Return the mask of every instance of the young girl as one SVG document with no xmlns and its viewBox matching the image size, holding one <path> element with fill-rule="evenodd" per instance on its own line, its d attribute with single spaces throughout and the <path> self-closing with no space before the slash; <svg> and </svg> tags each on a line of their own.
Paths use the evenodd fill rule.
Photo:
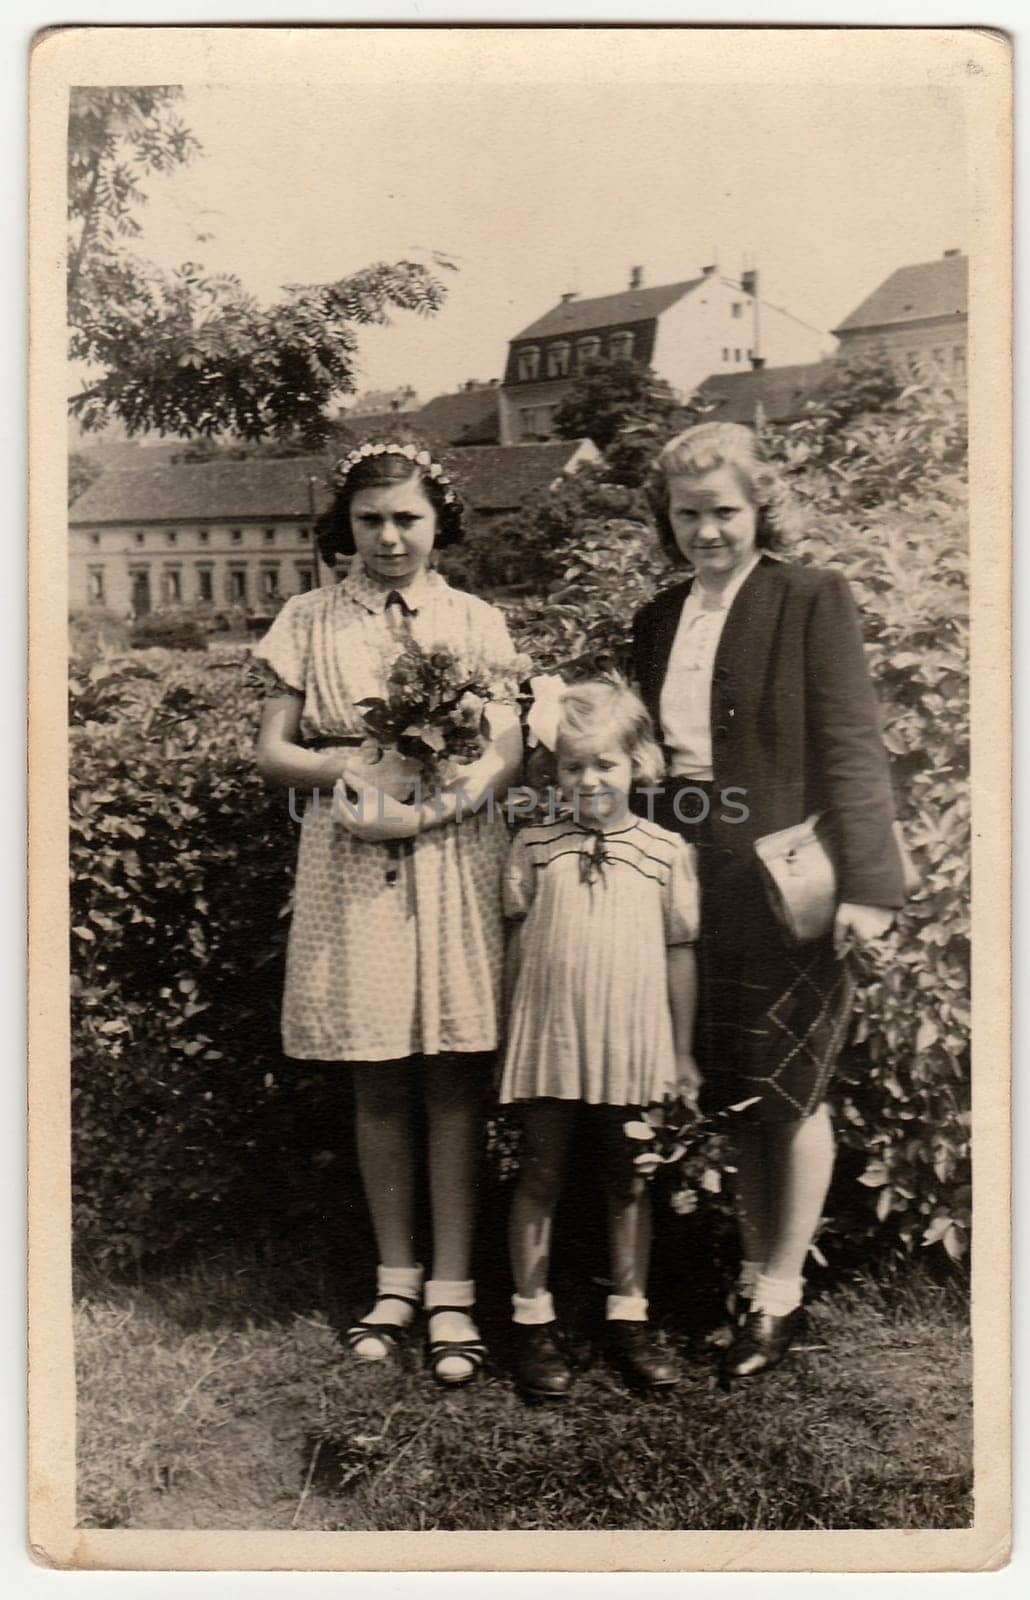
<svg viewBox="0 0 1030 1600">
<path fill-rule="evenodd" d="M 691 847 L 669 831 L 628 813 L 631 785 L 656 782 L 664 768 L 646 709 L 624 683 L 598 681 L 572 687 L 561 697 L 554 755 L 557 783 L 569 812 L 559 820 L 525 828 L 513 840 L 505 880 L 505 911 L 517 923 L 509 954 L 514 982 L 500 1099 L 521 1104 L 525 1138 L 510 1222 L 517 1381 L 527 1395 L 556 1398 L 568 1393 L 572 1375 L 555 1334 L 555 1314 L 548 1283 L 552 1224 L 578 1107 L 590 1107 L 608 1200 L 612 1293 L 607 1302 L 608 1351 L 629 1381 L 642 1387 L 674 1384 L 678 1371 L 659 1349 L 648 1328 L 646 1291 L 650 1243 L 650 1198 L 646 1183 L 635 1171 L 623 1123 L 639 1108 L 679 1087 L 694 1096 L 700 1083 L 691 1053 L 695 984 L 693 942 L 697 933 L 697 894 Z"/>
<path fill-rule="evenodd" d="M 503 618 L 492 606 L 450 587 L 430 566 L 433 549 L 461 538 L 461 504 L 438 463 L 416 446 L 384 442 L 352 451 L 335 470 L 336 499 L 318 529 L 323 560 L 352 557 L 341 582 L 290 598 L 256 652 L 275 674 L 259 737 L 258 768 L 269 782 L 322 793 L 319 807 L 309 801 L 301 833 L 283 1005 L 283 1043 L 287 1056 L 350 1063 L 355 1087 L 358 1158 L 379 1256 L 376 1302 L 346 1335 L 354 1355 L 369 1361 L 389 1358 L 424 1295 L 432 1372 L 441 1383 L 458 1386 L 474 1377 L 485 1356 L 473 1318 L 475 1288 L 469 1276 L 483 1091 L 490 1077 L 503 946 L 500 879 L 510 836 L 501 815 L 474 806 L 506 790 L 521 761 L 521 739 L 514 709 L 491 705 L 489 746 L 447 791 L 418 808 L 376 792 L 356 765 L 362 725 L 356 702 L 385 692 L 386 674 L 409 637 L 495 662 L 501 672 L 515 657 Z M 433 1252 L 433 1276 L 424 1285 L 415 1245 L 417 1095 L 425 1101 Z M 363 803 L 332 806 L 331 793 L 341 779 Z"/>
</svg>

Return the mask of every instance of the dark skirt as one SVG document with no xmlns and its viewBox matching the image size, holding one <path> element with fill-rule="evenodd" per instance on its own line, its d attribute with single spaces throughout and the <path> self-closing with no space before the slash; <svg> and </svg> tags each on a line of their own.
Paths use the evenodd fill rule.
<svg viewBox="0 0 1030 1600">
<path fill-rule="evenodd" d="M 757 1097 L 749 1114 L 765 1121 L 791 1121 L 811 1116 L 825 1098 L 848 1028 L 856 988 L 850 959 L 836 957 L 830 936 L 795 948 L 787 944 L 767 902 L 756 859 L 726 850 L 705 825 L 675 823 L 676 830 L 697 846 L 701 901 L 701 935 L 698 948 L 699 994 L 696 1053 L 704 1081 L 701 1108 L 709 1114 Z"/>
</svg>

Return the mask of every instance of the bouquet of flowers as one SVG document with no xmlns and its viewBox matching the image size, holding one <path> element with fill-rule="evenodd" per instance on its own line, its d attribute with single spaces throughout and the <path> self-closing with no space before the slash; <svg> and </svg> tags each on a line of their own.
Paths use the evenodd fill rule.
<svg viewBox="0 0 1030 1600">
<path fill-rule="evenodd" d="M 410 799 L 417 783 L 425 790 L 438 788 L 455 777 L 461 766 L 482 755 L 489 738 L 488 709 L 492 703 L 515 703 L 515 682 L 526 666 L 520 659 L 500 665 L 481 658 L 469 660 L 441 642 L 426 648 L 410 638 L 387 672 L 385 697 L 368 697 L 357 702 L 368 737 L 357 755 L 370 783 L 401 800 Z"/>
<path fill-rule="evenodd" d="M 685 1215 L 697 1209 L 701 1191 L 717 1195 L 722 1189 L 722 1170 L 731 1170 L 724 1161 L 723 1138 L 735 1117 L 757 1102 L 758 1097 L 754 1096 L 706 1117 L 699 1114 L 695 1105 L 682 1097 L 666 1095 L 662 1101 L 649 1105 L 639 1118 L 626 1121 L 622 1129 L 635 1148 L 634 1165 L 649 1180 L 662 1170 L 674 1177 L 669 1196 L 669 1204 L 677 1214 Z"/>
</svg>

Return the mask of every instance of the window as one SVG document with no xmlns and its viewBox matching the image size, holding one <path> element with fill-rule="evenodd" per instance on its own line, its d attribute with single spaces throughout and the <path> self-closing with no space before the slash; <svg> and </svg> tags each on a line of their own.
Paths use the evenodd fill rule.
<svg viewBox="0 0 1030 1600">
<path fill-rule="evenodd" d="M 239 528 L 234 528 L 230 530 L 230 539 L 232 544 L 237 545 L 242 544 L 242 530 Z"/>
<path fill-rule="evenodd" d="M 242 569 L 231 569 L 228 575 L 228 596 L 231 603 L 240 604 L 246 603 L 247 594 L 246 579 L 246 572 Z"/>
<path fill-rule="evenodd" d="M 590 336 L 577 341 L 577 368 L 581 372 L 585 369 L 588 363 L 594 360 L 600 355 L 601 341 L 598 336 Z"/>
<path fill-rule="evenodd" d="M 88 598 L 90 604 L 102 605 L 105 599 L 104 578 L 104 568 L 90 568 L 88 575 Z"/>
<path fill-rule="evenodd" d="M 298 567 L 298 592 L 302 593 L 306 593 L 311 591 L 313 587 L 313 574 L 310 568 L 304 567 Z"/>
<path fill-rule="evenodd" d="M 520 408 L 520 435 L 523 440 L 532 440 L 550 437 L 552 432 L 553 418 L 557 407 L 553 405 Z"/>
<path fill-rule="evenodd" d="M 730 354 L 728 347 L 723 347 L 722 352 L 722 358 L 723 362 L 728 362 Z"/>
<path fill-rule="evenodd" d="M 632 332 L 622 331 L 611 335 L 609 341 L 609 357 L 614 360 L 627 360 L 632 358 L 634 346 L 634 336 Z"/>
<path fill-rule="evenodd" d="M 570 346 L 568 342 L 564 341 L 550 345 L 547 352 L 547 375 L 551 378 L 557 378 L 567 376 L 569 372 L 570 360 Z"/>
<path fill-rule="evenodd" d="M 90 536 L 91 545 L 96 546 L 100 546 L 100 537 L 99 533 L 92 533 Z"/>
<path fill-rule="evenodd" d="M 299 531 L 299 537 L 301 542 L 307 542 L 310 537 L 310 529 L 302 527 Z"/>
<path fill-rule="evenodd" d="M 276 531 L 274 527 L 266 527 L 264 530 L 264 544 L 271 545 L 275 543 Z"/>
<path fill-rule="evenodd" d="M 539 373 L 539 361 L 540 355 L 539 348 L 535 346 L 527 346 L 517 353 L 517 379 L 522 382 L 535 380 Z"/>
<path fill-rule="evenodd" d="M 205 529 L 200 529 L 198 532 L 198 540 L 200 545 L 205 546 L 209 545 L 210 541 L 210 537 L 209 530 Z"/>
<path fill-rule="evenodd" d="M 964 375 L 966 371 L 966 351 L 964 345 L 957 345 L 953 347 L 953 370 L 958 374 Z"/>
<path fill-rule="evenodd" d="M 733 302 L 731 306 L 731 315 L 734 319 L 742 317 L 743 307 L 741 302 Z"/>
<path fill-rule="evenodd" d="M 261 589 L 262 597 L 267 600 L 272 600 L 278 597 L 279 591 L 279 572 L 277 568 L 269 568 L 262 571 L 261 576 Z"/>
<path fill-rule="evenodd" d="M 734 348 L 734 361 L 739 363 L 741 358 L 741 350 L 738 348 Z"/>
<path fill-rule="evenodd" d="M 199 568 L 197 574 L 198 584 L 197 597 L 200 602 L 213 602 L 213 575 L 210 568 Z"/>
<path fill-rule="evenodd" d="M 162 576 L 162 597 L 165 603 L 174 604 L 180 603 L 182 598 L 181 573 L 178 569 L 166 569 Z"/>
<path fill-rule="evenodd" d="M 134 533 L 134 541 L 137 546 L 142 546 L 145 540 L 145 536 L 143 532 L 137 532 Z"/>
<path fill-rule="evenodd" d="M 177 532 L 174 530 L 166 530 L 166 542 L 169 546 L 173 546 L 177 544 Z"/>
</svg>

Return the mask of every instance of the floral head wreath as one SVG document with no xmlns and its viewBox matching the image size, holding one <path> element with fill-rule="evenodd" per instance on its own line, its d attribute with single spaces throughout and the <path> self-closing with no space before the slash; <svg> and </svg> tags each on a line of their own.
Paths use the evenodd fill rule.
<svg viewBox="0 0 1030 1600">
<path fill-rule="evenodd" d="M 458 498 L 450 480 L 439 463 L 434 460 L 429 451 L 415 445 L 381 441 L 373 443 L 367 442 L 352 450 L 335 465 L 332 476 L 336 488 L 343 488 L 350 473 L 359 463 L 367 458 L 383 455 L 399 455 L 422 469 L 426 477 L 438 484 L 443 492 L 443 499 L 446 504 L 455 504 Z"/>
</svg>

